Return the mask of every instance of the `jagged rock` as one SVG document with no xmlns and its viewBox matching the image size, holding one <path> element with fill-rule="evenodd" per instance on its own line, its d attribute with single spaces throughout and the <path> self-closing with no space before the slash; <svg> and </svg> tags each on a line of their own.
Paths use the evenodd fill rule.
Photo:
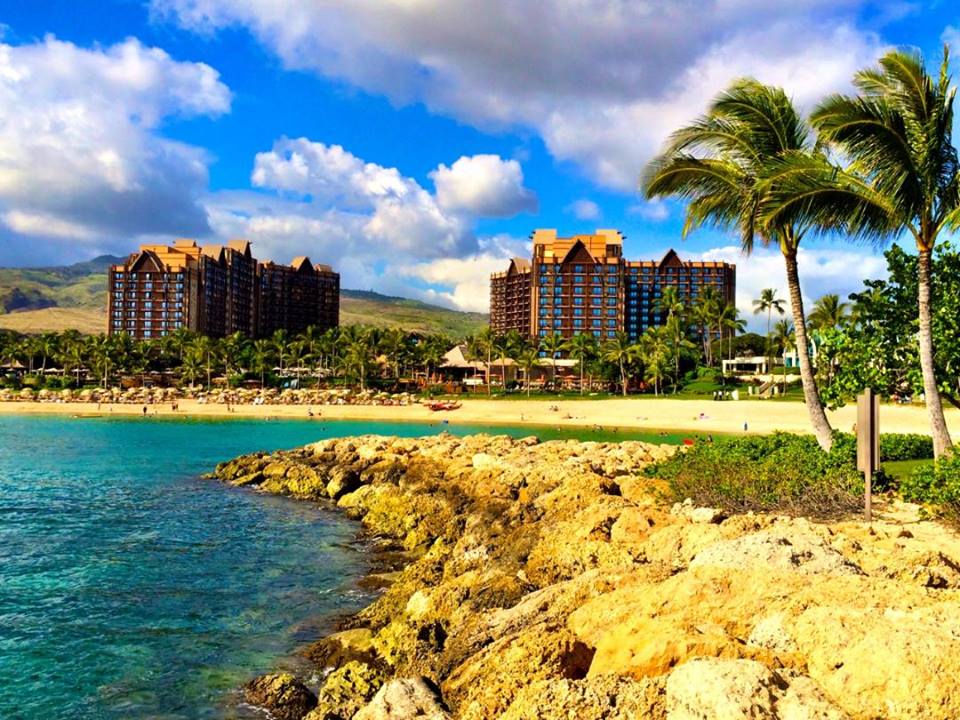
<svg viewBox="0 0 960 720">
<path fill-rule="evenodd" d="M 423 678 L 406 678 L 393 680 L 383 685 L 370 702 L 353 716 L 353 720 L 450 720 L 450 715 L 443 708 L 438 699 L 435 691 Z"/>
<path fill-rule="evenodd" d="M 370 665 L 355 661 L 351 661 L 329 674 L 325 679 L 318 693 L 315 708 L 306 716 L 306 720 L 350 720 L 358 710 L 370 700 L 382 685 L 386 678 L 382 670 Z"/>
<path fill-rule="evenodd" d="M 325 440 L 304 450 L 245 456 L 217 467 L 218 480 L 313 500 L 334 495 L 339 508 L 362 521 L 369 534 L 402 550 L 404 565 L 369 606 L 347 622 L 354 629 L 329 637 L 306 651 L 318 664 L 336 669 L 324 680 L 311 720 L 346 720 L 366 707 L 383 714 L 400 707 L 388 678 L 424 677 L 443 689 L 444 697 L 415 711 L 463 720 L 526 719 L 613 720 L 677 717 L 766 717 L 782 720 L 863 720 L 882 717 L 938 720 L 960 716 L 960 535 L 938 524 L 904 517 L 823 524 L 796 518 L 750 513 L 724 518 L 713 510 L 682 503 L 673 513 L 656 498 L 666 485 L 637 473 L 644 464 L 673 450 L 640 443 L 532 442 L 505 437 L 440 435 L 428 438 L 361 437 Z"/>
<path fill-rule="evenodd" d="M 267 709 L 276 720 L 300 720 L 317 705 L 317 698 L 303 683 L 290 673 L 265 674 L 249 682 L 243 689 L 245 699 L 248 703 Z"/>
<path fill-rule="evenodd" d="M 640 681 L 610 676 L 578 680 L 556 679 L 538 681 L 520 691 L 500 720 L 544 720 L 548 718 L 567 718 L 578 720 L 664 720 L 662 681 L 645 679 Z"/>
<path fill-rule="evenodd" d="M 335 633 L 311 644 L 303 651 L 303 655 L 320 667 L 330 667 L 337 668 L 351 661 L 358 661 L 368 664 L 373 664 L 377 658 L 372 643 L 373 632 L 368 628 L 356 628 Z"/>
</svg>

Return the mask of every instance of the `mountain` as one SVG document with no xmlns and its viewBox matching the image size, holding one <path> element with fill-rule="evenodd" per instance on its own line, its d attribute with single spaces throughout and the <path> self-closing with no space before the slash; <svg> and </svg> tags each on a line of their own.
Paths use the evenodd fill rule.
<svg viewBox="0 0 960 720">
<path fill-rule="evenodd" d="M 21 332 L 42 332 L 75 329 L 85 333 L 99 333 L 106 327 L 106 272 L 110 265 L 122 262 L 122 258 L 106 255 L 88 261 L 60 267 L 24 268 L 0 268 L 0 329 L 9 329 Z M 442 332 L 458 337 L 480 331 L 487 323 L 487 314 L 456 311 L 419 301 L 367 291 L 343 289 L 341 293 L 341 324 L 364 324 L 382 327 L 400 327 L 406 330 L 426 332 Z"/>
</svg>

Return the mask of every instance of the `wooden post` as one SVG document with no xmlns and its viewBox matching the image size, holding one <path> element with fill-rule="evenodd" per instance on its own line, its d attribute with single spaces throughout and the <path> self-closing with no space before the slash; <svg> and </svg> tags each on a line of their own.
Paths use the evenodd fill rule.
<svg viewBox="0 0 960 720">
<path fill-rule="evenodd" d="M 868 523 L 872 521 L 872 475 L 880 468 L 879 447 L 879 398 L 873 390 L 868 387 L 857 399 L 857 469 L 864 473 L 865 483 L 865 517 Z"/>
</svg>

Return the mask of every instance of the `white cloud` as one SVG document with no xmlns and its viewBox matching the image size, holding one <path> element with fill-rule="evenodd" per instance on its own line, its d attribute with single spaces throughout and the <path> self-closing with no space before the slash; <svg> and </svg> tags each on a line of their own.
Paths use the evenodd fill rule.
<svg viewBox="0 0 960 720">
<path fill-rule="evenodd" d="M 206 199 L 209 221 L 216 235 L 224 238 L 242 236 L 253 241 L 257 256 L 285 262 L 295 255 L 307 253 L 314 260 L 333 264 L 341 273 L 343 287 L 375 288 L 384 292 L 395 292 L 460 309 L 487 310 L 489 268 L 501 269 L 509 255 L 520 251 L 516 241 L 503 237 L 478 239 L 473 230 L 478 217 L 505 208 L 509 197 L 526 196 L 519 164 L 492 155 L 461 159 L 430 174 L 438 185 L 434 195 L 398 170 L 365 161 L 339 146 L 331 146 L 305 139 L 282 139 L 269 151 L 256 154 L 251 181 L 261 192 L 218 192 Z M 504 169 L 508 182 L 496 182 Z"/>
<path fill-rule="evenodd" d="M 523 186 L 523 173 L 518 160 L 504 160 L 497 155 L 482 154 L 461 157 L 449 167 L 443 164 L 429 174 L 436 187 L 437 201 L 443 209 L 453 212 L 466 212 L 483 217 L 509 217 L 524 211 L 536 212 L 538 205 L 536 195 Z"/>
<path fill-rule="evenodd" d="M 602 213 L 599 206 L 594 201 L 587 199 L 578 199 L 566 207 L 565 210 L 573 215 L 579 220 L 596 220 L 600 218 Z"/>
<path fill-rule="evenodd" d="M 662 222 L 670 217 L 670 210 L 668 204 L 664 201 L 659 199 L 655 199 L 650 201 L 639 201 L 628 208 L 627 212 L 632 215 L 636 215 L 653 222 Z"/>
<path fill-rule="evenodd" d="M 575 162 L 595 181 L 620 190 L 634 189 L 642 167 L 672 129 L 701 112 L 709 98 L 734 78 L 747 74 L 784 86 L 805 106 L 832 90 L 847 87 L 854 71 L 875 58 L 882 48 L 878 37 L 857 27 L 858 13 L 867 0 L 797 0 L 785 4 L 762 0 L 666 0 L 656 3 L 615 0 L 558 0 L 518 3 L 513 0 L 422 0 L 411 2 L 309 0 L 152 0 L 156 16 L 172 18 L 185 27 L 209 33 L 225 27 L 244 26 L 289 67 L 311 70 L 387 96 L 399 103 L 424 101 L 430 108 L 485 127 L 519 125 L 536 129 L 556 158 Z"/>
<path fill-rule="evenodd" d="M 202 63 L 177 62 L 162 50 L 146 47 L 133 38 L 106 48 L 86 49 L 48 37 L 36 44 L 13 46 L 0 43 L 0 215 L 7 230 L 0 229 L 0 236 L 10 244 L 25 242 L 17 237 L 70 238 L 100 248 L 134 236 L 153 233 L 206 233 L 206 213 L 197 201 L 207 186 L 207 157 L 201 149 L 164 139 L 158 132 L 166 118 L 221 114 L 230 110 L 230 93 L 214 69 Z"/>
<path fill-rule="evenodd" d="M 809 313 L 815 300 L 827 293 L 836 293 L 845 301 L 849 294 L 863 290 L 863 279 L 883 278 L 887 276 L 885 258 L 867 249 L 848 247 L 801 247 L 798 254 L 798 267 L 805 310 Z M 692 257 L 699 259 L 725 261 L 737 264 L 737 280 L 736 303 L 751 331 L 766 333 L 766 316 L 754 315 L 753 302 L 764 288 L 775 288 L 778 296 L 786 300 L 786 317 L 792 321 L 792 312 L 785 275 L 785 266 L 782 254 L 775 250 L 759 249 L 746 258 L 738 246 L 717 247 Z"/>
<path fill-rule="evenodd" d="M 482 239 L 479 243 L 479 251 L 464 258 L 444 258 L 412 265 L 400 266 L 391 272 L 399 278 L 416 278 L 434 286 L 438 285 L 448 289 L 429 288 L 424 290 L 413 290 L 412 294 L 426 301 L 463 310 L 478 312 L 488 312 L 490 290 L 489 277 L 491 273 L 505 270 L 509 258 L 515 256 L 530 256 L 530 243 L 503 235 Z"/>
</svg>

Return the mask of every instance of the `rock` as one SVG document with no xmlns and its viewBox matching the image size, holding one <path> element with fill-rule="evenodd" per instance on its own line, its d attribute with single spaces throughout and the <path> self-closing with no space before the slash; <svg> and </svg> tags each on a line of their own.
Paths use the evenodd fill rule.
<svg viewBox="0 0 960 720">
<path fill-rule="evenodd" d="M 700 551 L 690 564 L 690 568 L 706 566 L 741 569 L 760 566 L 778 570 L 788 570 L 805 574 L 826 574 L 841 575 L 860 574 L 859 568 L 816 536 L 799 533 L 787 533 L 775 530 L 754 533 L 707 547 Z"/>
<path fill-rule="evenodd" d="M 723 660 L 711 658 L 691 660 L 680 666 L 669 675 L 666 682 L 666 707 L 668 720 L 735 720 L 774 717 L 774 698 L 770 688 L 772 684 L 770 671 L 761 663 L 748 660 Z"/>
<path fill-rule="evenodd" d="M 374 664 L 376 657 L 372 641 L 373 632 L 368 628 L 356 628 L 335 633 L 311 644 L 303 651 L 303 655 L 320 667 L 328 667 L 337 668 L 351 661 L 358 661 L 368 664 Z"/>
<path fill-rule="evenodd" d="M 326 494 L 329 498 L 336 500 L 346 494 L 355 491 L 360 485 L 359 475 L 353 468 L 339 466 L 330 471 L 328 481 L 325 488 Z"/>
<path fill-rule="evenodd" d="M 383 671 L 370 665 L 355 661 L 351 661 L 328 675 L 319 690 L 315 709 L 307 716 L 305 720 L 348 720 L 373 697 L 386 679 Z"/>
<path fill-rule="evenodd" d="M 725 660 L 705 658 L 692 660 L 676 668 L 666 679 L 666 707 L 668 720 L 748 720 L 763 718 L 775 720 L 846 720 L 847 715 L 825 698 L 819 687 L 809 678 L 795 673 L 771 670 L 759 662 L 748 660 Z"/>
<path fill-rule="evenodd" d="M 265 674 L 249 682 L 243 689 L 245 699 L 248 703 L 267 709 L 276 720 L 300 720 L 317 705 L 317 698 L 303 683 L 290 673 Z"/>
<path fill-rule="evenodd" d="M 353 716 L 353 720 L 450 720 L 450 715 L 443 708 L 434 689 L 423 678 L 394 679 L 383 685 L 371 701 Z"/>
<path fill-rule="evenodd" d="M 640 681 L 612 676 L 604 676 L 579 680 L 556 679 L 539 681 L 521 690 L 500 720 L 545 720 L 549 718 L 568 718 L 572 720 L 663 720 L 663 682 L 646 679 Z"/>
</svg>

